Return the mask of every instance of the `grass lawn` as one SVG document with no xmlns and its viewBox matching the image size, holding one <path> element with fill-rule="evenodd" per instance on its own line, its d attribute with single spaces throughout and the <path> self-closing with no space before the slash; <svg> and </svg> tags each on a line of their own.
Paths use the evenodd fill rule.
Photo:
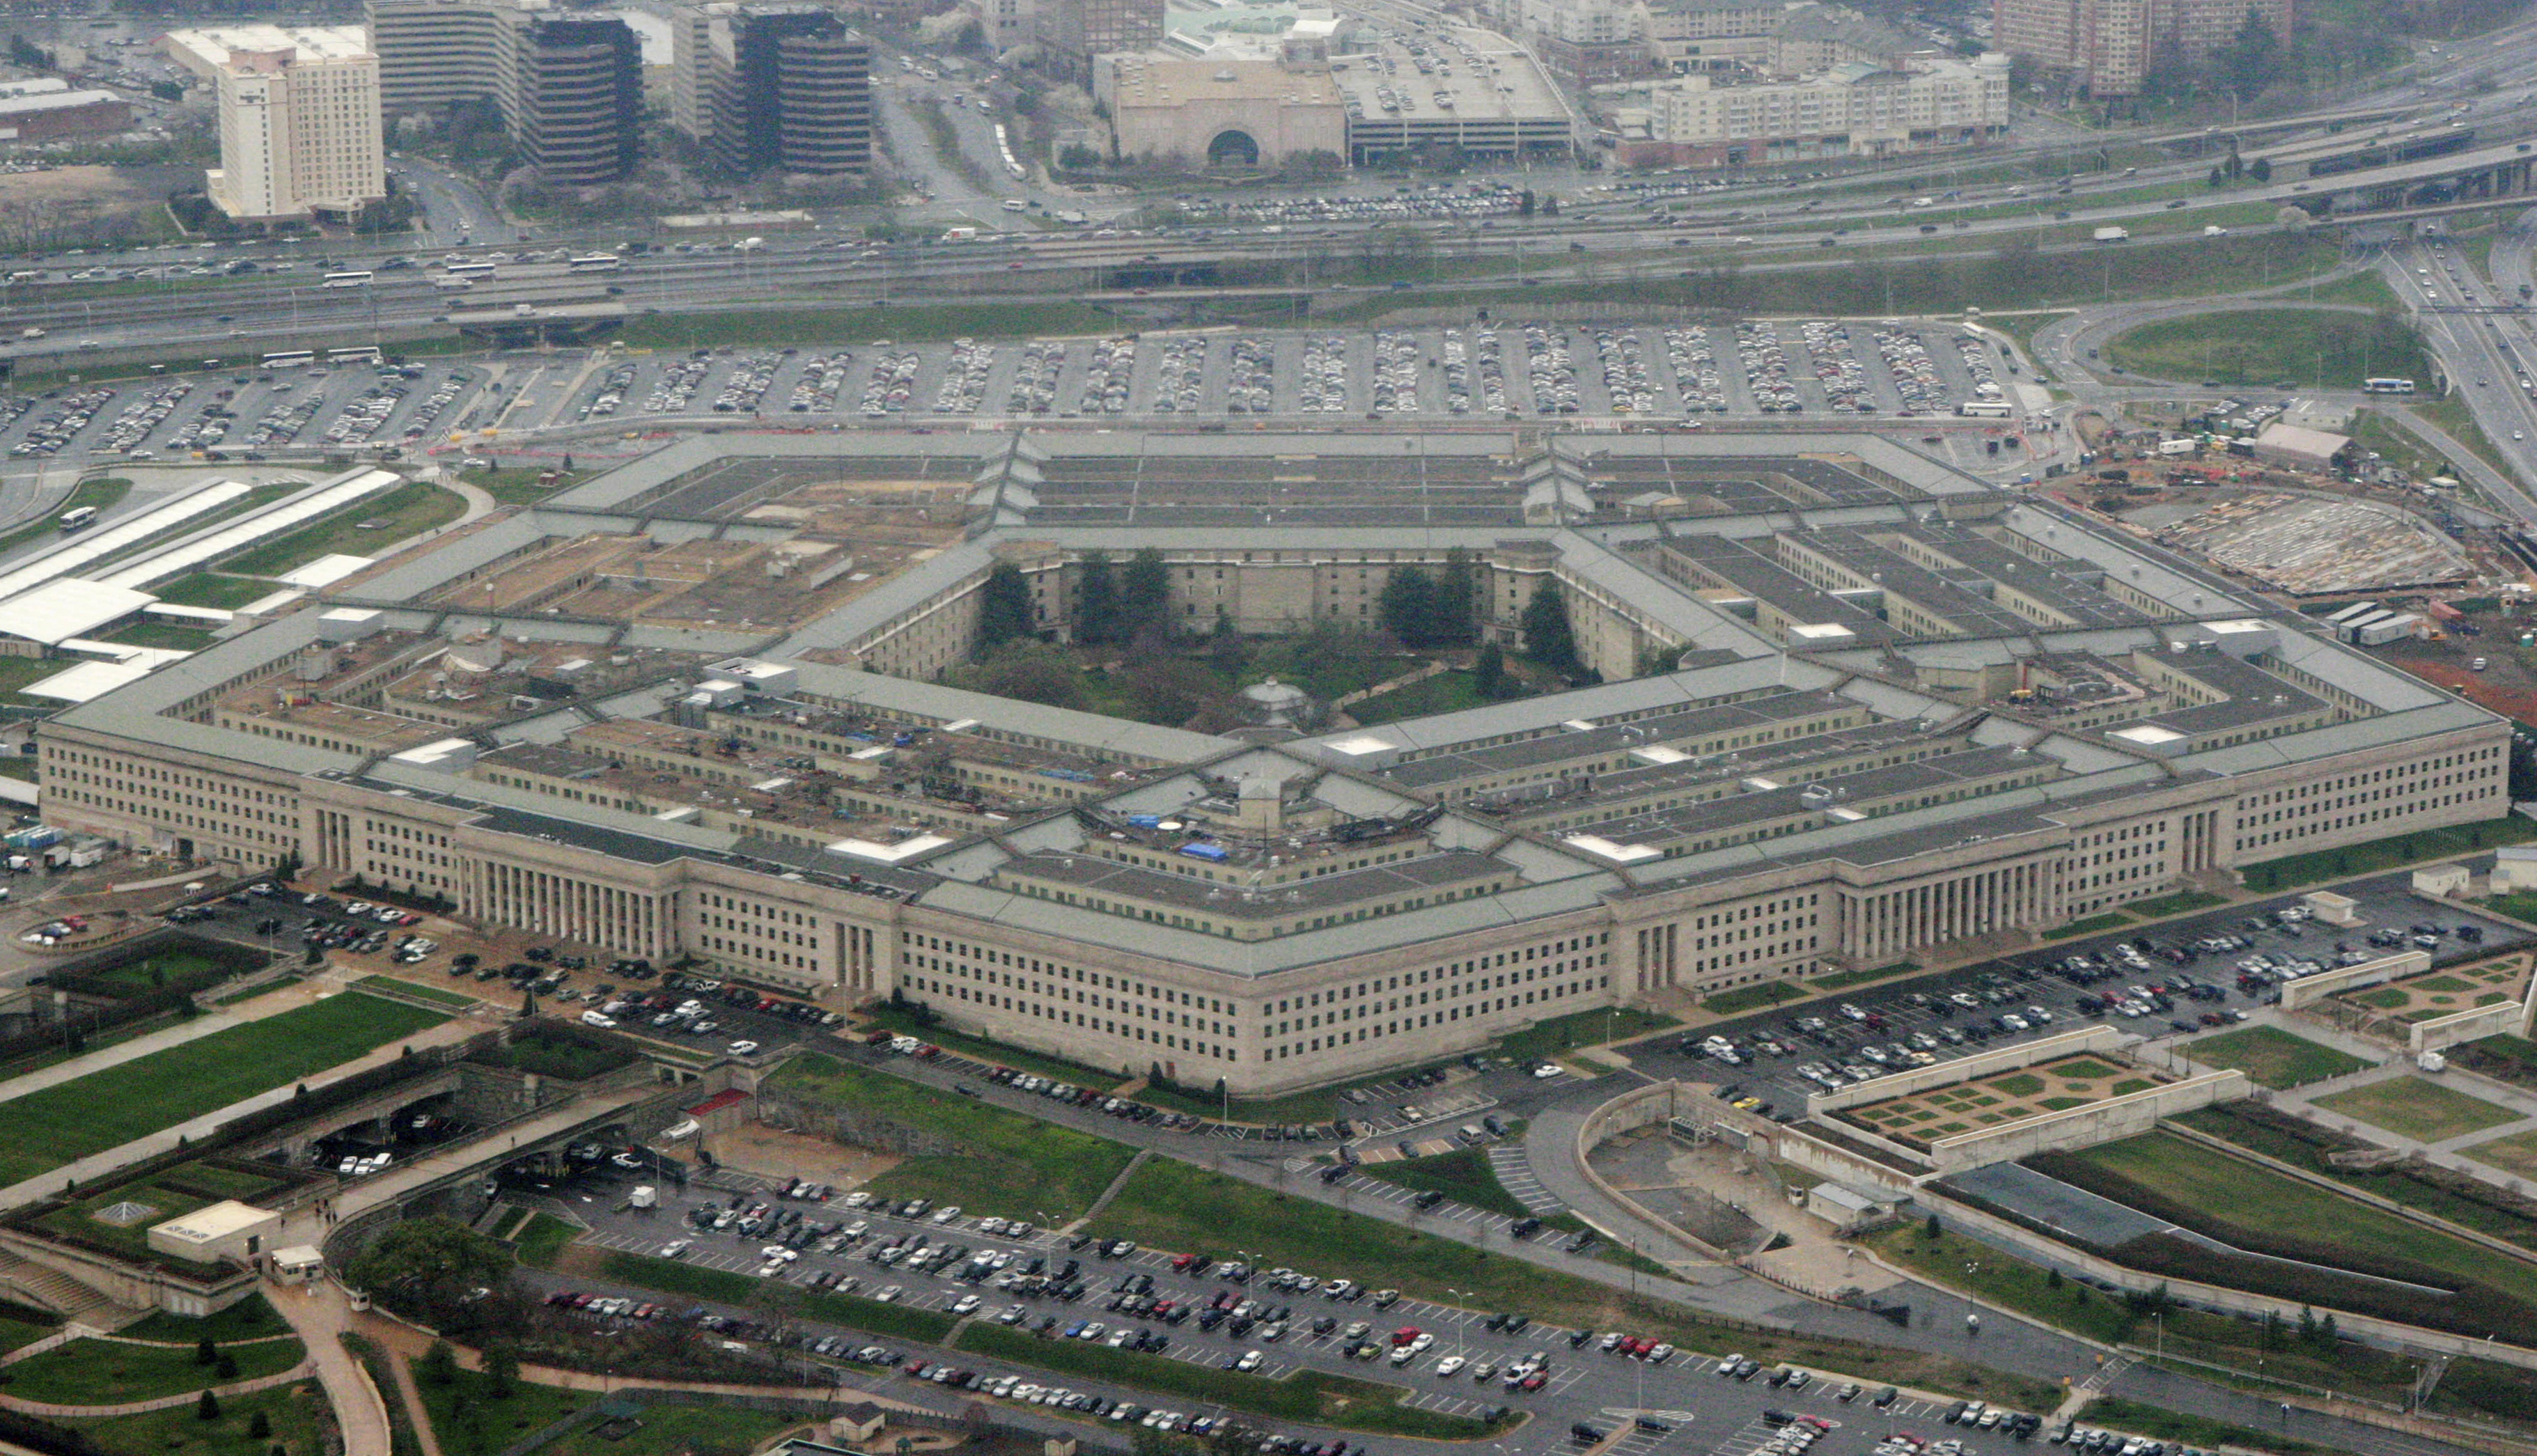
<svg viewBox="0 0 2537 1456">
<path fill-rule="evenodd" d="M 326 1409 L 324 1396 L 314 1382 L 299 1383 L 224 1400 L 220 1419 L 207 1423 L 200 1420 L 191 1404 L 133 1416 L 64 1423 L 82 1430 L 108 1456 L 265 1456 L 277 1448 L 297 1456 L 322 1450 L 320 1431 Z M 260 1439 L 248 1435 L 255 1413 L 267 1415 L 272 1435 Z"/>
<path fill-rule="evenodd" d="M 1806 988 L 1790 981 L 1768 981 L 1734 989 L 1704 999 L 1701 1003 L 1702 1009 L 1716 1015 L 1732 1016 L 1803 998 L 1807 993 Z"/>
<path fill-rule="evenodd" d="M 2123 1398 L 2102 1397 L 2090 1404 L 2081 1418 L 2086 1424 L 2176 1442 L 2187 1442 L 2209 1447 L 2236 1447 L 2276 1453 L 2280 1456 L 2337 1456 L 2341 1448 L 2319 1445 L 2278 1433 L 2170 1411 Z"/>
<path fill-rule="evenodd" d="M 2146 325 L 2115 337 L 2104 347 L 2107 358 L 2138 375 L 2187 382 L 2209 380 L 2228 385 L 2267 385 L 2289 378 L 2304 387 L 2357 389 L 2366 376 L 2393 375 L 2428 380 L 2433 372 L 2415 330 L 2397 318 L 2326 309 L 2271 307 L 2226 310 Z"/>
<path fill-rule="evenodd" d="M 131 646 L 189 652 L 199 651 L 213 644 L 215 636 L 211 629 L 168 622 L 146 621 L 133 624 L 111 634 L 103 640 Z"/>
<path fill-rule="evenodd" d="M 435 484 L 416 481 L 359 501 L 309 526 L 249 548 L 219 563 L 223 572 L 253 576 L 278 576 L 329 553 L 375 556 L 393 544 L 456 519 L 466 507 L 462 497 Z M 377 529 L 362 529 L 373 522 Z"/>
<path fill-rule="evenodd" d="M 10 1394 L 23 1399 L 70 1405 L 110 1405 L 190 1393 L 210 1385 L 227 1383 L 212 1367 L 196 1364 L 196 1350 L 85 1339 L 61 1345 L 10 1365 Z M 239 1381 L 280 1373 L 298 1363 L 305 1354 L 301 1342 L 295 1339 L 262 1341 L 221 1347 L 237 1364 Z"/>
<path fill-rule="evenodd" d="M 2419 1141 L 2436 1142 L 2520 1119 L 2521 1113 L 2419 1076 L 2406 1075 L 2332 1094 L 2315 1100 L 2315 1106 Z"/>
<path fill-rule="evenodd" d="M 60 1327 L 56 1324 L 44 1324 L 0 1315 L 0 1356 L 55 1334 Z"/>
<path fill-rule="evenodd" d="M 2537 820 L 2512 814 L 2499 819 L 2448 828 L 2422 831 L 2336 850 L 2315 852 L 2248 865 L 2242 872 L 2247 888 L 2263 894 L 2327 880 L 2383 871 L 2420 860 L 2457 856 L 2537 838 Z"/>
<path fill-rule="evenodd" d="M 1230 1115 L 1235 1122 L 1259 1124 L 1325 1122 L 1340 1116 L 1359 1115 L 1359 1109 L 1341 1096 L 1346 1090 L 1374 1088 L 1419 1070 L 1449 1071 L 1459 1064 L 1459 1058 L 1447 1058 L 1416 1068 L 1397 1068 L 1346 1082 L 1271 1098 L 1232 1099 Z M 1194 1112 L 1213 1119 L 1224 1115 L 1223 1104 L 1216 1098 L 1149 1088 L 1138 1099 L 1163 1108 Z M 1414 1094 L 1395 1091 L 1375 1094 L 1377 1101 L 1405 1101 L 1414 1099 Z"/>
<path fill-rule="evenodd" d="M 2109 912 L 2043 932 L 2043 939 L 2059 939 L 2098 933 L 2126 926 L 2133 922 L 2129 916 L 2116 912 Z"/>
<path fill-rule="evenodd" d="M 1373 1178 L 1417 1191 L 1441 1191 L 1457 1202 L 1518 1220 L 1531 1216 L 1531 1211 L 1502 1185 L 1482 1149 L 1466 1148 L 1434 1157 L 1360 1165 L 1360 1171 Z M 1545 1225 L 1582 1230 L 1583 1224 L 1569 1215 L 1545 1217 Z"/>
<path fill-rule="evenodd" d="M 2495 470 L 2509 475 L 2513 469 L 2483 431 L 2461 394 L 2454 394 L 2431 400 L 2421 397 L 2405 407 L 2461 443 Z"/>
<path fill-rule="evenodd" d="M 2375 452 L 2387 463 L 2418 477 L 2458 474 L 2460 468 L 2444 453 L 2435 448 L 2384 411 L 2365 409 L 2357 412 L 2350 433 L 2357 445 Z"/>
<path fill-rule="evenodd" d="M 599 1398 L 596 1394 L 516 1381 L 508 1398 L 492 1399 L 481 1373 L 460 1369 L 449 1385 L 434 1384 L 418 1373 L 417 1386 L 440 1451 L 446 1456 L 496 1456 L 515 1442 Z"/>
<path fill-rule="evenodd" d="M 1830 991 L 1886 980 L 1914 973 L 1920 969 L 1914 962 L 1904 961 L 1881 967 L 1866 968 L 1820 978 L 1807 982 L 1807 988 L 1816 991 Z"/>
<path fill-rule="evenodd" d="M 874 1190 L 895 1197 L 924 1197 L 1056 1226 L 1080 1216 L 1128 1164 L 1134 1153 L 1128 1146 L 971 1100 L 943 1097 L 939 1091 L 815 1054 L 794 1059 L 772 1079 L 773 1087 L 812 1103 L 839 1107 L 946 1138 L 960 1147 L 958 1154 L 908 1158 L 873 1183 Z"/>
<path fill-rule="evenodd" d="M 772 1286 L 753 1277 L 651 1256 L 612 1253 L 601 1264 L 604 1276 L 659 1292 L 737 1304 L 750 1304 L 771 1290 L 779 1291 L 799 1317 L 838 1323 L 883 1337 L 933 1344 L 941 1343 L 958 1321 L 949 1314 L 849 1295 L 811 1292 L 792 1285 Z"/>
<path fill-rule="evenodd" d="M 25 696 L 22 689 L 65 669 L 59 659 L 0 657 L 0 701 L 23 706 L 39 706 L 49 710 L 59 710 L 60 700 Z"/>
<path fill-rule="evenodd" d="M 827 340 L 939 341 L 970 336 L 985 338 L 1025 338 L 1037 335 L 1079 335 L 1115 332 L 1119 323 L 1111 314 L 1087 304 L 1070 301 L 1055 303 L 1001 303 L 894 305 L 857 305 L 652 315 L 630 321 L 620 337 L 628 348 L 688 348 L 722 345 L 789 345 Z"/>
<path fill-rule="evenodd" d="M 350 991 L 313 1004 L 233 1028 L 34 1092 L 6 1103 L 12 1135 L 0 1148 L 0 1183 L 17 1181 L 333 1067 L 447 1019 L 437 1013 Z"/>
<path fill-rule="evenodd" d="M 395 992 L 460 1009 L 472 1008 L 481 998 L 465 992 L 389 976 L 374 974 L 358 979 L 355 985 Z"/>
<path fill-rule="evenodd" d="M 1572 1049 L 1622 1041 L 1681 1025 L 1675 1018 L 1628 1008 L 1580 1012 L 1546 1020 L 1501 1039 L 1493 1048 L 1495 1054 L 1524 1062 L 1541 1061 Z"/>
<path fill-rule="evenodd" d="M 2119 1175 L 2192 1209 L 2212 1211 L 2218 1218 L 2259 1218 L 2264 1231 L 2323 1245 L 2408 1261 L 2479 1283 L 2520 1300 L 2537 1299 L 2537 1265 L 2267 1170 L 2170 1133 L 2159 1132 L 2103 1145 L 2067 1156 Z"/>
<path fill-rule="evenodd" d="M 291 1333 L 291 1327 L 260 1294 L 253 1294 L 233 1306 L 199 1319 L 158 1311 L 117 1332 L 130 1339 L 191 1343 L 207 1337 L 223 1344 L 235 1340 L 264 1338 Z"/>
<path fill-rule="evenodd" d="M 2130 903 L 2120 908 L 2126 913 L 2144 918 L 2171 916 L 2208 908 L 2226 903 L 2224 897 L 2202 892 L 2186 891 Z"/>
<path fill-rule="evenodd" d="M 1361 725 L 1369 725 L 1482 706 L 1488 701 L 1479 694 L 1474 673 L 1458 669 L 1440 673 L 1414 684 L 1367 699 L 1344 710 Z"/>
<path fill-rule="evenodd" d="M 870 1015 L 876 1025 L 913 1037 L 981 1061 L 1027 1071 L 1075 1085 L 1109 1089 L 1132 1079 L 1124 1072 L 1099 1068 L 925 1024 L 922 1018 L 884 1004 L 872 1008 Z"/>
<path fill-rule="evenodd" d="M 197 1267 L 153 1252 L 145 1239 L 148 1227 L 224 1199 L 253 1202 L 285 1185 L 282 1181 L 196 1160 L 125 1181 L 91 1184 L 80 1198 L 39 1217 L 38 1226 L 69 1240 L 110 1250 L 140 1263 L 163 1263 L 191 1270 Z M 96 1217 L 102 1210 L 127 1199 L 154 1211 L 148 1219 L 122 1227 Z"/>
<path fill-rule="evenodd" d="M 1264 1264 L 1285 1264 L 1464 1306 L 1524 1312 L 1547 1324 L 1602 1329 L 1625 1328 L 1711 1355 L 1741 1351 L 1761 1361 L 1794 1361 L 1872 1379 L 1980 1396 L 2032 1409 L 2049 1409 L 2058 1399 L 2057 1388 L 2045 1381 L 2010 1375 L 1947 1356 L 1733 1328 L 1710 1323 L 1683 1306 L 1572 1277 L 1295 1195 L 1281 1194 L 1166 1159 L 1143 1164 L 1094 1226 L 1098 1232 L 1169 1250 L 1253 1251 Z"/>
<path fill-rule="evenodd" d="M 220 967 L 208 957 L 196 952 L 177 950 L 144 958 L 79 978 L 82 988 L 96 987 L 114 994 L 137 994 L 217 971 Z"/>
<path fill-rule="evenodd" d="M 2471 1158 L 2522 1177 L 2537 1179 L 2537 1131 L 2527 1131 L 2469 1146 L 2459 1150 Z"/>
<path fill-rule="evenodd" d="M 552 483 L 540 484 L 539 477 L 548 472 L 541 468 L 480 469 L 464 473 L 461 477 L 464 482 L 481 488 L 504 506 L 532 504 L 578 484 L 593 473 L 580 471 L 559 474 Z"/>
<path fill-rule="evenodd" d="M 696 1404 L 659 1404 L 644 1408 L 637 1430 L 614 1439 L 600 1433 L 596 1425 L 585 1425 L 539 1449 L 536 1456 L 686 1456 L 691 1450 L 729 1448 L 750 1451 L 780 1433 L 808 1424 L 810 1418 L 753 1410 L 732 1405 Z"/>
<path fill-rule="evenodd" d="M 2363 1059 L 2269 1026 L 2257 1026 L 2191 1041 L 2182 1046 L 2188 1056 L 2207 1065 L 2242 1070 L 2251 1080 L 2263 1086 L 2279 1090 L 2362 1069 L 2370 1064 Z"/>
<path fill-rule="evenodd" d="M 280 583 L 264 579 L 226 575 L 209 572 L 196 572 L 152 589 L 154 595 L 169 603 L 228 609 L 234 609 L 283 589 Z"/>
<path fill-rule="evenodd" d="M 518 1262 L 540 1268 L 552 1268 L 560 1252 L 582 1230 L 554 1215 L 539 1212 L 532 1216 L 525 1227 L 512 1236 Z"/>
<path fill-rule="evenodd" d="M 59 533 L 56 524 L 58 516 L 83 506 L 94 506 L 101 515 L 120 502 L 131 488 L 131 481 L 123 478 L 98 478 L 79 483 L 67 499 L 53 512 L 37 519 L 0 538 L 0 555 Z"/>
</svg>

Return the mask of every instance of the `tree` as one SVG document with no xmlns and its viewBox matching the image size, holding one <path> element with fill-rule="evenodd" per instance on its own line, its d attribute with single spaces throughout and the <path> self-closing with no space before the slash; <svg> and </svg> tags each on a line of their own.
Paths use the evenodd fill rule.
<svg viewBox="0 0 2537 1456">
<path fill-rule="evenodd" d="M 473 1232 L 464 1225 L 443 1217 L 427 1217 L 403 1221 L 346 1266 L 346 1278 L 353 1287 L 371 1290 L 408 1290 L 422 1292 L 448 1286 L 499 1286 L 507 1283 L 513 1262 L 508 1245 Z"/>
<path fill-rule="evenodd" d="M 1933 1241 L 1939 1238 L 1942 1233 L 1939 1215 L 1933 1210 L 1927 1214 L 1924 1224 L 1924 1237 Z"/>
<path fill-rule="evenodd" d="M 2058 1268 L 2048 1268 L 2046 1284 L 2049 1289 L 2057 1290 L 2063 1287 L 2064 1279 Z"/>
<path fill-rule="evenodd" d="M 1505 695 L 1508 686 L 1504 666 L 1503 651 L 1499 644 L 1492 642 L 1483 646 L 1477 655 L 1474 665 L 1474 686 L 1482 699 L 1493 701 Z"/>
<path fill-rule="evenodd" d="M 1206 642 L 1206 654 L 1218 670 L 1228 675 L 1239 674 L 1248 656 L 1248 649 L 1228 611 L 1219 603 Z"/>
<path fill-rule="evenodd" d="M 2320 1317 L 2318 1324 L 2317 1343 L 2321 1351 L 2331 1353 L 2339 1342 L 2339 1333 L 2336 1316 L 2333 1312 L 2329 1311 Z"/>
<path fill-rule="evenodd" d="M 1034 624 L 1029 584 L 1019 568 L 1010 562 L 1000 561 L 995 564 L 980 592 L 980 610 L 974 656 L 983 657 L 1008 641 L 1031 635 Z"/>
<path fill-rule="evenodd" d="M 233 1356 L 224 1352 L 218 1359 L 214 1367 L 216 1378 L 225 1383 L 238 1379 L 239 1367 Z"/>
<path fill-rule="evenodd" d="M 1399 565 L 1392 569 L 1376 603 L 1383 626 L 1405 647 L 1424 648 L 1437 644 L 1434 627 L 1439 599 L 1437 585 L 1417 565 Z"/>
<path fill-rule="evenodd" d="M 1118 578 L 1107 552 L 1096 549 L 1086 552 L 1079 565 L 1078 592 L 1073 638 L 1082 645 L 1101 645 L 1122 640 L 1122 610 Z"/>
<path fill-rule="evenodd" d="M 215 1342 L 207 1336 L 198 1340 L 194 1357 L 194 1364 L 207 1367 L 216 1363 L 220 1356 Z"/>
<path fill-rule="evenodd" d="M 2246 176 L 2255 183 L 2261 184 L 2269 182 L 2273 170 L 2269 158 L 2259 157 L 2247 167 Z"/>
<path fill-rule="evenodd" d="M 1084 703 L 1082 679 L 1067 652 L 1029 637 L 1005 643 L 981 664 L 955 668 L 944 677 L 952 685 L 1056 707 L 1076 708 Z"/>
<path fill-rule="evenodd" d="M 1536 199 L 1534 194 L 1529 187 L 1520 192 L 1518 201 L 1519 217 L 1528 219 L 1533 216 L 1536 208 Z"/>
<path fill-rule="evenodd" d="M 520 1364 L 515 1354 L 506 1343 L 495 1342 L 487 1344 L 483 1353 L 481 1369 L 488 1398 L 498 1401 L 511 1399 L 516 1390 Z"/>
<path fill-rule="evenodd" d="M 222 1412 L 221 1404 L 214 1390 L 206 1388 L 200 1393 L 196 1406 L 196 1415 L 198 1420 L 207 1423 L 220 1419 Z"/>
<path fill-rule="evenodd" d="M 2206 179 L 2206 186 L 2216 189 L 2224 185 L 2225 179 L 2222 167 L 2215 164 L 2210 170 Z"/>
<path fill-rule="evenodd" d="M 2510 745 L 2506 792 L 2513 801 L 2537 798 L 2537 740 L 2523 733 L 2514 733 Z"/>
<path fill-rule="evenodd" d="M 1466 647 L 1475 639 L 1479 593 L 1477 566 L 1466 547 L 1451 547 L 1437 579 L 1435 616 L 1438 646 Z"/>
<path fill-rule="evenodd" d="M 252 1413 L 248 1426 L 247 1433 L 250 1439 L 268 1439 L 272 1433 L 271 1419 L 265 1411 L 258 1409 Z"/>
<path fill-rule="evenodd" d="M 1163 726 L 1178 726 L 1187 722 L 1221 693 L 1221 681 L 1206 669 L 1189 659 L 1157 652 L 1133 652 L 1121 678 L 1139 720 Z"/>
<path fill-rule="evenodd" d="M 2281 78 L 2285 62 L 2280 38 L 2260 13 L 2250 8 L 2233 38 L 2213 55 L 2213 74 L 2221 86 L 2243 101 L 2257 95 Z"/>
<path fill-rule="evenodd" d="M 1543 580 L 1520 617 L 1527 653 L 1535 661 L 1567 675 L 1580 675 L 1583 671 L 1563 594 L 1555 581 Z"/>
<path fill-rule="evenodd" d="M 1159 549 L 1147 545 L 1135 552 L 1121 578 L 1120 594 L 1123 624 L 1120 640 L 1133 642 L 1139 633 L 1151 630 L 1170 631 L 1170 584 L 1168 568 Z"/>
<path fill-rule="evenodd" d="M 424 1384 L 445 1387 L 455 1383 L 460 1370 L 452 1348 L 446 1340 L 435 1340 L 415 1366 L 415 1373 Z"/>
</svg>

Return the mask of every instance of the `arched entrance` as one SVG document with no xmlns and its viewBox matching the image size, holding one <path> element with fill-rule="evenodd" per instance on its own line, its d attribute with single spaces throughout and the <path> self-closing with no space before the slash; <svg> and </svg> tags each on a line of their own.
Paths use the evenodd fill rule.
<svg viewBox="0 0 2537 1456">
<path fill-rule="evenodd" d="M 1207 148 L 1207 165 L 1212 166 L 1252 167 L 1260 162 L 1260 150 L 1255 140 L 1240 129 L 1228 129 L 1213 139 Z"/>
</svg>

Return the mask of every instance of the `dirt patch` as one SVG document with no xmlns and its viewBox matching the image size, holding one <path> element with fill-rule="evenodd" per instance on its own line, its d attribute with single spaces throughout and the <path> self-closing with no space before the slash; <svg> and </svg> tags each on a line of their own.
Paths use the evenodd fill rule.
<svg viewBox="0 0 2537 1456">
<path fill-rule="evenodd" d="M 851 1190 L 897 1166 L 899 1156 L 842 1145 L 827 1139 L 749 1122 L 713 1137 L 711 1149 L 724 1167 L 775 1179 L 798 1177 Z"/>
<path fill-rule="evenodd" d="M 169 191 L 202 183 L 201 169 L 181 166 L 116 167 L 85 164 L 42 171 L 0 174 L 0 207 L 27 207 L 65 211 L 75 216 L 99 217 L 163 207 Z"/>
</svg>

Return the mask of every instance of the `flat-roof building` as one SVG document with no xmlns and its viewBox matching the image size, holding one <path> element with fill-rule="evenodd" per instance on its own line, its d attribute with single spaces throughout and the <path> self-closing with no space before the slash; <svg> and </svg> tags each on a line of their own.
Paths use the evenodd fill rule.
<svg viewBox="0 0 2537 1456">
<path fill-rule="evenodd" d="M 380 64 L 360 28 L 246 26 L 169 32 L 164 41 L 171 57 L 210 82 L 216 90 L 222 165 L 206 172 L 206 190 L 213 204 L 232 220 L 264 222 L 305 219 L 317 214 L 346 219 L 387 196 L 379 90 Z"/>
</svg>

